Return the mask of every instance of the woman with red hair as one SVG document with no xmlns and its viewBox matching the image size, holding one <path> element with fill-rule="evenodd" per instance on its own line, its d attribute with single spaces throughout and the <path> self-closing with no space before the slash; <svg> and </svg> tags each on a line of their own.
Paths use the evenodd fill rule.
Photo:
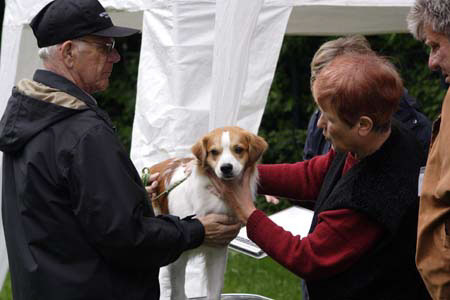
<svg viewBox="0 0 450 300">
<path fill-rule="evenodd" d="M 245 184 L 238 186 L 231 183 L 216 183 L 243 223 L 247 225 L 247 235 L 271 257 L 306 281 L 311 300 L 320 299 L 427 299 L 428 295 L 416 268 L 414 259 L 418 208 L 418 183 L 419 169 L 425 162 L 423 152 L 413 133 L 392 118 L 403 92 L 402 80 L 392 64 L 385 59 L 373 54 L 346 53 L 334 59 L 318 75 L 312 87 L 314 99 L 321 113 L 317 126 L 323 129 L 323 136 L 332 143 L 332 149 L 325 155 L 315 157 L 310 160 L 293 164 L 259 165 L 260 185 L 259 193 L 296 199 L 315 199 L 314 215 L 309 234 L 303 237 L 293 235 L 275 224 L 261 211 L 255 208 L 250 191 L 245 188 Z"/>
</svg>

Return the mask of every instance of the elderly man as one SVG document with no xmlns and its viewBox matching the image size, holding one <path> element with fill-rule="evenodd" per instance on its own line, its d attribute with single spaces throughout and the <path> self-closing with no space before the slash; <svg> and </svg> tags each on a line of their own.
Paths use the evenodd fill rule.
<svg viewBox="0 0 450 300">
<path fill-rule="evenodd" d="M 425 170 L 421 192 L 419 215 L 417 247 L 416 263 L 429 291 L 434 299 L 450 299 L 450 153 L 449 149 L 450 143 L 450 92 L 447 92 L 442 108 L 441 115 L 434 123 L 430 150 Z M 450 2 L 446 0 L 417 0 L 411 9 L 407 19 L 409 28 L 414 37 L 425 42 L 430 47 L 429 62 L 429 68 L 434 71 L 441 71 L 446 83 L 450 84 Z"/>
<path fill-rule="evenodd" d="M 0 150 L 4 152 L 3 171 L 3 221 L 10 267 L 14 300 L 57 299 L 159 299 L 158 268 L 173 261 L 184 251 L 197 247 L 204 241 L 219 244 L 228 243 L 237 233 L 241 225 L 230 222 L 226 216 L 212 215 L 197 219 L 188 218 L 182 220 L 173 216 L 156 217 L 148 203 L 147 194 L 138 174 L 115 134 L 113 126 L 107 114 L 98 107 L 91 93 L 106 90 L 114 63 L 121 59 L 114 46 L 114 37 L 126 37 L 139 31 L 133 29 L 114 26 L 109 16 L 97 0 L 55 0 L 43 8 L 30 23 L 37 40 L 45 70 L 37 70 L 32 80 L 22 79 L 13 90 L 0 124 Z"/>
<path fill-rule="evenodd" d="M 260 193 L 297 199 L 315 199 L 314 215 L 309 235 L 303 237 L 295 236 L 277 226 L 261 211 L 256 209 L 251 199 L 251 191 L 238 186 L 216 184 L 231 204 L 241 221 L 247 224 L 247 235 L 271 257 L 293 272 L 306 280 L 311 300 L 369 299 L 427 299 L 427 292 L 415 266 L 414 256 L 418 206 L 417 183 L 420 167 L 424 161 L 421 146 L 413 134 L 400 123 L 391 118 L 403 93 L 402 82 L 394 67 L 385 60 L 371 53 L 361 54 L 349 52 L 341 55 L 332 60 L 319 74 L 313 85 L 313 96 L 321 114 L 318 123 L 326 139 L 330 141 L 332 148 L 327 154 L 294 164 L 260 165 Z"/>
</svg>

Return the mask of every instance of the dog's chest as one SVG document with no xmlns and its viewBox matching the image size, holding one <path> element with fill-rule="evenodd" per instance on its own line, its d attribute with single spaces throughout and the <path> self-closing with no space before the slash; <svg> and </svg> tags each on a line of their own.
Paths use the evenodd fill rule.
<svg viewBox="0 0 450 300">
<path fill-rule="evenodd" d="M 194 166 L 191 175 L 184 181 L 169 193 L 168 200 L 169 213 L 175 215 L 182 217 L 194 214 L 198 216 L 202 216 L 211 213 L 231 214 L 231 211 L 222 199 L 217 196 L 209 179 L 200 172 L 198 171 L 197 166 Z M 174 173 L 171 180 L 171 185 L 181 180 L 186 177 L 183 168 L 178 168 Z"/>
</svg>

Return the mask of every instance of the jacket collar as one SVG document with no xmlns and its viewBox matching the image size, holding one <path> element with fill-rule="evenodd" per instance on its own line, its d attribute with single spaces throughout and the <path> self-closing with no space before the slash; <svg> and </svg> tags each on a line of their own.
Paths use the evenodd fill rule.
<svg viewBox="0 0 450 300">
<path fill-rule="evenodd" d="M 68 79 L 53 72 L 46 70 L 38 69 L 33 76 L 33 80 L 41 83 L 48 86 L 62 91 L 68 94 L 73 96 L 82 101 L 101 118 L 112 128 L 116 131 L 116 129 L 108 115 L 108 114 L 97 106 L 97 101 L 89 94 L 81 89 Z"/>
<path fill-rule="evenodd" d="M 72 82 L 64 77 L 50 71 L 44 70 L 37 70 L 32 79 L 47 86 L 60 90 L 77 98 L 84 102 L 89 106 L 93 105 L 97 106 L 96 100 L 90 95 L 77 86 Z"/>
</svg>

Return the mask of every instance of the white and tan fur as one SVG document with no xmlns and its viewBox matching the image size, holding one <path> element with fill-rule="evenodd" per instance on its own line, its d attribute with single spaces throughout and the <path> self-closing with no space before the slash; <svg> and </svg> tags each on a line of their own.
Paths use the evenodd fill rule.
<svg viewBox="0 0 450 300">
<path fill-rule="evenodd" d="M 223 180 L 242 180 L 242 175 L 247 168 L 251 168 L 251 189 L 255 196 L 258 177 L 256 163 L 267 148 L 267 144 L 264 139 L 238 127 L 225 127 L 214 130 L 203 137 L 191 148 L 195 158 L 174 159 L 165 161 L 150 168 L 151 173 L 160 172 L 158 183 L 158 194 L 186 177 L 186 164 L 192 164 L 192 174 L 182 183 L 176 187 L 165 197 L 152 204 L 157 213 L 177 215 L 182 218 L 191 215 L 202 216 L 213 213 L 233 215 L 232 211 L 213 188 L 209 176 L 215 176 Z M 185 291 L 185 272 L 187 263 L 190 258 L 200 253 L 204 255 L 205 263 L 205 273 L 203 277 L 207 279 L 207 299 L 214 300 L 220 299 L 226 265 L 227 247 L 212 247 L 204 244 L 197 248 L 183 253 L 177 261 L 161 270 L 161 294 L 170 295 L 170 299 L 182 300 L 187 299 Z M 171 288 L 171 292 L 166 291 Z"/>
</svg>

